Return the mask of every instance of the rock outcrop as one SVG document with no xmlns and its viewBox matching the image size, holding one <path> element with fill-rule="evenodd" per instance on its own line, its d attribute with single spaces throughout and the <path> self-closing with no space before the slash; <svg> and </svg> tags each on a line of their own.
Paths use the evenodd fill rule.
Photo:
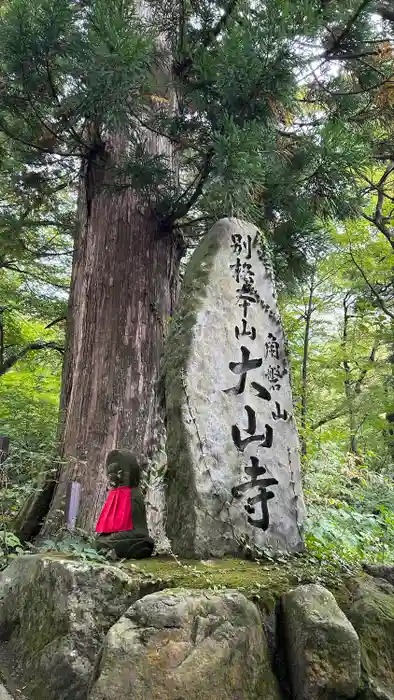
<svg viewBox="0 0 394 700">
<path fill-rule="evenodd" d="M 360 639 L 364 689 L 363 696 L 368 700 L 394 700 L 394 587 L 384 580 L 374 579 L 368 576 L 364 576 L 351 579 L 347 582 L 349 598 L 342 604 L 342 608 L 353 625 Z"/>
<path fill-rule="evenodd" d="M 277 682 L 270 668 L 267 645 L 260 616 L 256 607 L 237 591 L 228 591 L 221 593 L 177 589 L 147 596 L 133 605 L 107 635 L 97 671 L 97 678 L 88 700 L 117 700 L 131 697 L 135 700 L 234 700 L 279 700 L 280 696 Z"/>
<path fill-rule="evenodd" d="M 352 698 L 356 695 L 360 684 L 360 644 L 354 628 L 339 607 L 333 595 L 322 586 L 312 584 L 299 587 L 283 596 L 283 620 L 285 631 L 293 700 L 329 700 L 335 697 Z"/>
<path fill-rule="evenodd" d="M 158 587 L 151 584 L 142 584 L 140 579 L 136 580 L 114 567 L 80 562 L 48 556 L 35 555 L 16 558 L 0 576 L 0 642 L 6 649 L 6 655 L 23 681 L 27 696 L 33 700 L 85 700 L 94 662 L 105 634 L 134 601 Z"/>
<path fill-rule="evenodd" d="M 192 567 L 172 559 L 154 559 L 127 565 L 130 569 L 78 561 L 56 554 L 17 557 L 0 576 L 0 700 L 167 700 L 285 700 L 394 700 L 394 588 L 386 579 L 365 574 L 336 581 L 334 596 L 319 584 L 297 585 L 306 564 L 295 558 L 290 567 L 263 565 L 238 559 L 192 563 Z M 311 572 L 302 580 L 310 580 Z"/>
<path fill-rule="evenodd" d="M 365 565 L 364 567 L 365 571 L 373 577 L 378 578 L 384 579 L 394 586 L 394 566 L 384 565 Z"/>
</svg>

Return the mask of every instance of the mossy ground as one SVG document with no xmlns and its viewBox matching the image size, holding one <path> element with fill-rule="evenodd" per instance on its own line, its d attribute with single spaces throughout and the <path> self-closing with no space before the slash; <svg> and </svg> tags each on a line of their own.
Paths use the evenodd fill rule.
<svg viewBox="0 0 394 700">
<path fill-rule="evenodd" d="M 175 587 L 221 589 L 236 589 L 242 592 L 267 612 L 271 611 L 282 594 L 291 588 L 304 583 L 318 582 L 332 589 L 342 586 L 343 573 L 332 565 L 323 564 L 304 556 L 285 557 L 282 562 L 250 561 L 233 558 L 225 558 L 218 560 L 199 561 L 157 557 L 140 561 L 128 561 L 121 564 L 123 570 L 141 574 L 145 578 L 160 579 L 170 588 Z"/>
</svg>

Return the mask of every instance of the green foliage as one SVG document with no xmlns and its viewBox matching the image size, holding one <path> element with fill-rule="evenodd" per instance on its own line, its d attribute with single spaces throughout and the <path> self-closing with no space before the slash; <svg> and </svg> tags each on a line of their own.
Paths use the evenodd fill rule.
<svg viewBox="0 0 394 700">
<path fill-rule="evenodd" d="M 21 455 L 33 461 L 28 455 L 43 454 L 51 449 L 56 434 L 60 384 L 60 374 L 62 355 L 56 350 L 51 348 L 30 352 L 23 356 L 0 378 L 0 432 L 10 437 L 14 460 L 21 465 Z M 54 342 L 59 348 L 63 345 L 62 333 L 56 326 L 49 330 L 45 328 L 46 323 L 13 309 L 11 305 L 2 314 L 4 345 L 4 362 L 13 357 L 17 357 L 29 344 L 38 340 L 45 342 Z M 3 291 L 0 278 L 0 305 Z"/>
<path fill-rule="evenodd" d="M 381 55 L 375 69 L 356 60 L 335 63 L 335 70 L 326 70 L 330 63 L 348 51 L 366 49 L 386 37 L 378 23 L 368 22 L 370 7 L 357 8 L 353 0 L 323 4 L 314 0 L 222 3 L 183 1 L 181 10 L 159 0 L 150 0 L 142 17 L 132 1 L 99 0 L 77 3 L 66 0 L 8 0 L 0 17 L 0 87 L 1 91 L 0 130 L 4 138 L 6 171 L 17 188 L 41 201 L 53 214 L 54 180 L 65 184 L 77 175 L 78 160 L 104 162 L 110 134 L 121 134 L 127 146 L 105 187 L 128 187 L 151 201 L 164 226 L 188 225 L 194 217 L 218 218 L 230 214 L 251 219 L 266 231 L 272 242 L 278 274 L 287 280 L 307 267 L 308 251 L 321 249 L 324 244 L 323 222 L 332 217 L 342 219 L 359 210 L 362 199 L 356 174 L 372 160 L 370 98 L 375 95 L 369 74 L 390 75 L 390 56 Z M 172 159 L 151 150 L 150 134 L 168 139 L 176 149 L 182 184 L 177 186 Z M 355 79 L 363 79 L 366 92 L 353 90 Z M 362 109 L 364 119 L 356 119 Z M 70 216 L 65 208 L 63 220 Z"/>
<path fill-rule="evenodd" d="M 102 553 L 98 552 L 94 545 L 94 537 L 87 537 L 85 533 L 77 531 L 73 534 L 65 532 L 54 540 L 48 539 L 41 541 L 39 546 L 31 548 L 35 552 L 60 552 L 64 555 L 79 559 L 86 562 L 94 562 L 107 564 L 111 556 L 106 556 Z"/>
<path fill-rule="evenodd" d="M 307 523 L 306 540 L 309 551 L 318 556 L 337 557 L 345 561 L 390 563 L 394 556 L 394 481 L 390 477 L 375 473 L 365 465 L 358 466 L 349 458 L 345 464 L 343 458 L 332 445 L 326 448 L 325 456 L 311 461 L 308 465 L 304 485 L 309 515 Z"/>
</svg>

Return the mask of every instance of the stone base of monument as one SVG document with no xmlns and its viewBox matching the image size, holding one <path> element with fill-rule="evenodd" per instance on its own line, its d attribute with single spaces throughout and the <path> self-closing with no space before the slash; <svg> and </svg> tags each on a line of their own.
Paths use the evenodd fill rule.
<svg viewBox="0 0 394 700">
<path fill-rule="evenodd" d="M 272 271 L 261 233 L 252 225 L 236 219 L 223 219 L 216 224 L 196 249 L 186 269 L 178 312 L 171 323 L 164 368 L 167 412 L 167 531 L 174 552 L 184 557 L 207 558 L 258 552 L 263 550 L 295 552 L 303 548 L 301 528 L 304 517 L 297 434 L 293 416 L 293 407 L 285 340 L 277 306 Z"/>
<path fill-rule="evenodd" d="M 346 700 L 391 700 L 394 696 L 394 587 L 385 579 L 363 575 L 333 575 L 332 562 L 315 563 L 308 557 L 292 557 L 287 566 L 230 559 L 203 563 L 154 558 L 122 564 L 122 568 L 75 560 L 58 552 L 18 557 L 0 574 L 0 700 L 148 700 L 289 700 Z M 392 573 L 387 566 L 384 575 L 391 579 Z M 333 594 L 321 585 L 325 583 L 333 588 Z"/>
</svg>

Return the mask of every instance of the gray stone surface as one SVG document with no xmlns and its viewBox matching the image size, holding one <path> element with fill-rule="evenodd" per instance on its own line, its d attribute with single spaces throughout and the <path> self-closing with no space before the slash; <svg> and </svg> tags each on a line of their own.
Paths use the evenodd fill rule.
<svg viewBox="0 0 394 700">
<path fill-rule="evenodd" d="M 299 587 L 283 596 L 283 619 L 285 630 L 288 666 L 292 688 L 293 700 L 331 700 L 335 697 L 353 698 L 357 693 L 361 682 L 360 645 L 357 633 L 338 605 L 333 595 L 321 585 L 310 584 Z"/>
<path fill-rule="evenodd" d="M 153 459 L 149 460 L 146 468 L 143 473 L 143 482 L 147 521 L 149 533 L 155 543 L 155 555 L 165 555 L 171 553 L 171 545 L 167 536 L 165 527 L 166 521 L 166 510 L 165 481 L 163 475 L 166 469 L 167 461 L 167 457 L 165 448 L 166 440 L 166 434 L 165 427 L 162 422 L 158 420 L 155 433 L 155 438 L 156 450 L 154 454 Z"/>
<path fill-rule="evenodd" d="M 261 236 L 255 227 L 236 219 L 223 219 L 214 226 L 195 251 L 187 267 L 182 289 L 179 312 L 172 321 L 165 362 L 168 442 L 167 533 L 176 552 L 183 556 L 209 557 L 240 553 L 245 544 L 252 548 L 296 551 L 302 549 L 301 525 L 304 518 L 304 507 L 301 489 L 297 431 L 294 422 L 289 370 L 285 352 L 285 340 L 278 312 L 271 270 L 261 248 Z M 243 374 L 242 359 L 248 371 Z"/>
<path fill-rule="evenodd" d="M 364 564 L 364 570 L 374 578 L 379 578 L 384 579 L 394 586 L 394 566 L 386 565 L 372 565 Z"/>
<path fill-rule="evenodd" d="M 12 696 L 10 694 L 3 684 L 0 681 L 0 700 L 13 700 Z"/>
<path fill-rule="evenodd" d="M 98 564 L 87 564 L 50 555 L 18 556 L 0 576 L 0 635 L 1 659 L 11 658 L 14 670 L 28 700 L 85 700 L 94 662 L 107 631 L 136 600 L 145 594 L 160 588 L 158 584 L 142 582 L 141 578 L 129 576 L 117 568 Z"/>
<path fill-rule="evenodd" d="M 394 587 L 381 577 L 375 578 L 364 575 L 348 579 L 345 584 L 349 595 L 341 597 L 340 602 L 342 609 L 354 627 L 360 639 L 362 671 L 364 686 L 362 700 L 394 700 Z"/>
<path fill-rule="evenodd" d="M 118 700 L 123 697 L 138 700 L 255 700 L 259 698 L 266 700 L 281 700 L 277 683 L 271 670 L 260 616 L 256 607 L 237 591 L 227 591 L 222 593 L 177 589 L 147 596 L 135 604 L 108 632 L 89 700 Z"/>
</svg>

